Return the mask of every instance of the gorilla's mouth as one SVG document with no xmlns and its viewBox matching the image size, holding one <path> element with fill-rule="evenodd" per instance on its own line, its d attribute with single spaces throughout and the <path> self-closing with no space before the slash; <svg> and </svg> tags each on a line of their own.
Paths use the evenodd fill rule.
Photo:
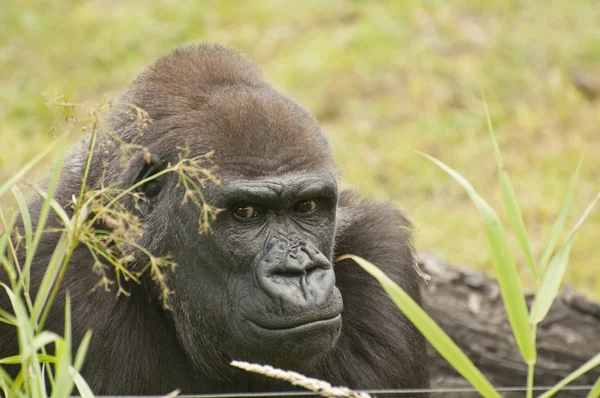
<svg viewBox="0 0 600 398">
<path fill-rule="evenodd" d="M 329 326 L 338 322 L 341 321 L 341 315 L 342 314 L 338 313 L 332 316 L 318 319 L 311 318 L 311 319 L 294 320 L 293 322 L 284 322 L 277 324 L 266 325 L 250 320 L 253 325 L 261 329 L 274 332 L 280 332 L 299 331 L 303 329 L 307 329 L 315 327 L 325 326 Z"/>
</svg>

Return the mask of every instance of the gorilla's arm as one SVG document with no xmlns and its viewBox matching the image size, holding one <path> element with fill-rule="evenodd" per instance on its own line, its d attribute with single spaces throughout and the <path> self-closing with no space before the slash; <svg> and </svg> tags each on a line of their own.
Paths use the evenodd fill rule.
<svg viewBox="0 0 600 398">
<path fill-rule="evenodd" d="M 324 362 L 322 377 L 326 380 L 355 388 L 372 388 L 376 386 L 385 386 L 389 388 L 421 388 L 429 386 L 427 364 L 423 357 L 424 343 L 417 330 L 395 306 L 376 280 L 350 259 L 340 261 L 335 265 L 336 283 L 342 294 L 344 303 L 342 331 L 338 343 Z M 347 190 L 340 193 L 335 256 L 354 254 L 369 260 L 380 268 L 416 300 L 420 303 L 420 294 L 411 237 L 411 223 L 389 204 L 360 198 L 356 192 Z"/>
</svg>

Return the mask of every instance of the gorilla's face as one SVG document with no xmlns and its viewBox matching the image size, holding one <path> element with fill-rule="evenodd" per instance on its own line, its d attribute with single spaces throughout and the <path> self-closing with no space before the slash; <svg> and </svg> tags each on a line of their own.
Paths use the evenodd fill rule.
<svg viewBox="0 0 600 398">
<path fill-rule="evenodd" d="M 161 191 L 154 200 L 153 211 L 147 216 L 148 230 L 159 233 L 153 239 L 160 252 L 169 252 L 178 266 L 169 281 L 174 292 L 173 303 L 174 324 L 182 344 L 197 364 L 208 363 L 205 356 L 245 360 L 284 365 L 292 368 L 332 348 L 340 332 L 342 301 L 332 266 L 338 194 L 337 182 L 329 153 L 317 124 L 289 100 L 269 93 L 237 90 L 214 99 L 208 104 L 210 117 L 189 126 L 187 133 L 200 125 L 203 131 L 191 137 L 193 156 L 215 147 L 215 162 L 221 185 L 211 184 L 203 188 L 204 199 L 211 205 L 222 209 L 207 233 L 198 234 L 198 208 L 190 203 L 181 206 L 182 193 L 171 180 L 160 181 Z M 200 144 L 194 144 L 195 137 L 203 137 Z M 265 137 L 279 137 L 280 143 Z M 161 152 L 158 143 L 152 152 Z M 289 150 L 303 146 L 303 151 Z"/>
<path fill-rule="evenodd" d="M 199 235 L 194 232 L 197 227 L 197 212 L 187 205 L 174 211 L 164 223 L 169 226 L 168 236 L 178 236 L 169 244 L 177 266 L 172 282 L 175 292 L 175 324 L 186 345 L 194 351 L 201 351 L 217 339 L 229 358 L 278 363 L 304 361 L 330 349 L 338 337 L 341 326 L 342 298 L 335 284 L 335 276 L 332 266 L 337 198 L 337 185 L 334 176 L 329 174 L 290 174 L 257 180 L 229 179 L 211 191 L 210 203 L 222 209 L 211 226 L 211 232 Z"/>
</svg>

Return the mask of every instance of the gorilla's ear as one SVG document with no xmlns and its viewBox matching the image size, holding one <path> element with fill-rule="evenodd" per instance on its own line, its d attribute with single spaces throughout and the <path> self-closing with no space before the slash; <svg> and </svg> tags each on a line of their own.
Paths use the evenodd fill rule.
<svg viewBox="0 0 600 398">
<path fill-rule="evenodd" d="M 161 178 L 155 178 L 135 188 L 135 192 L 143 194 L 141 199 L 137 205 L 138 209 L 145 215 L 151 211 L 154 202 L 161 190 Z M 135 184 L 163 170 L 165 166 L 165 162 L 163 162 L 159 155 L 153 153 L 143 157 L 143 164 L 133 184 Z"/>
</svg>

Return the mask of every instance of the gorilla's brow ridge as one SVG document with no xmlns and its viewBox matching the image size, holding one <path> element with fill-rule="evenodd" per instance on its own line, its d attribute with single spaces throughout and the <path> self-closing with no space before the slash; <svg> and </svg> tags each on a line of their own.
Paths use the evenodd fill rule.
<svg viewBox="0 0 600 398">
<path fill-rule="evenodd" d="M 280 201 L 282 202 L 294 199 L 296 200 L 316 197 L 335 198 L 337 190 L 337 186 L 333 177 L 320 174 L 306 174 L 301 176 L 285 176 L 278 178 L 272 178 L 261 180 L 234 180 L 223 184 L 222 188 L 222 192 L 226 201 L 231 204 L 239 202 L 246 202 L 260 204 L 265 204 Z"/>
</svg>

